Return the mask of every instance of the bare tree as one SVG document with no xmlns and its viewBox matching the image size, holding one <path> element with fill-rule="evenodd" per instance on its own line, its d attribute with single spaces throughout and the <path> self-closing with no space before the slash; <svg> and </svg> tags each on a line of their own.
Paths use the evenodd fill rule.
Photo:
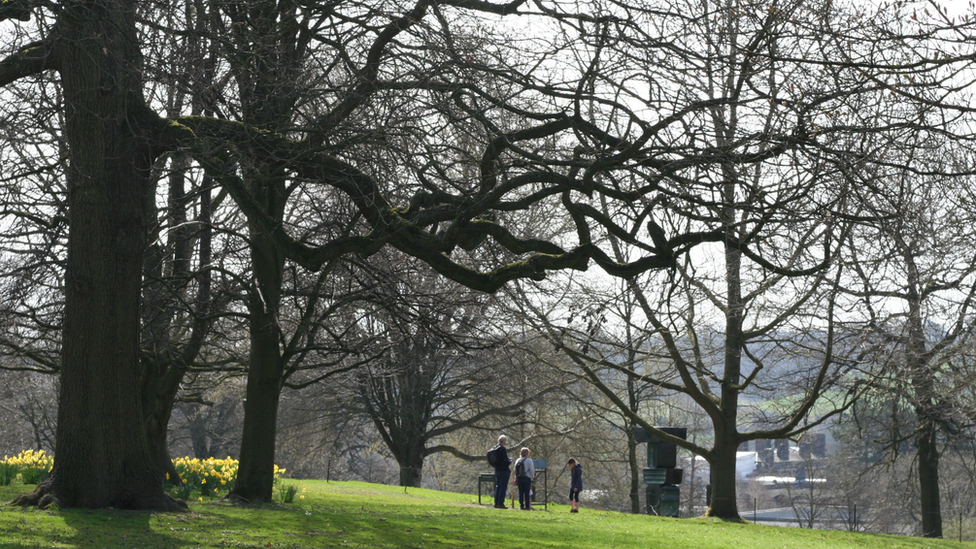
<svg viewBox="0 0 976 549">
<path fill-rule="evenodd" d="M 972 374 L 967 356 L 972 350 L 973 325 L 971 321 L 976 285 L 970 200 L 971 196 L 968 160 L 953 157 L 953 147 L 943 139 L 904 142 L 900 148 L 890 148 L 887 152 L 909 168 L 887 172 L 884 181 L 887 199 L 878 198 L 876 220 L 850 239 L 849 254 L 857 276 L 849 288 L 852 295 L 861 300 L 866 329 L 873 334 L 879 348 L 879 360 L 887 364 L 887 372 L 876 381 L 879 390 L 910 407 L 915 418 L 908 432 L 893 428 L 889 444 L 896 450 L 902 437 L 911 437 L 915 448 L 922 532 L 925 537 L 942 537 L 942 529 L 939 463 L 942 452 L 956 440 L 968 440 L 975 413 L 969 391 Z"/>
<path fill-rule="evenodd" d="M 878 152 L 912 138 L 920 128 L 935 135 L 955 130 L 951 121 L 967 109 L 952 104 L 953 74 L 921 50 L 903 47 L 907 41 L 889 12 L 842 11 L 836 5 L 800 3 L 760 7 L 718 2 L 686 5 L 680 12 L 699 15 L 690 19 L 648 6 L 614 6 L 669 37 L 666 56 L 655 55 L 662 43 L 637 30 L 614 34 L 636 66 L 655 68 L 656 84 L 675 92 L 640 97 L 640 104 L 652 114 L 671 113 L 683 123 L 680 132 L 655 132 L 655 157 L 672 161 L 656 173 L 650 160 L 629 174 L 662 187 L 664 208 L 619 210 L 613 205 L 580 203 L 571 213 L 615 220 L 639 220 L 647 225 L 647 238 L 637 226 L 618 226 L 606 234 L 621 262 L 637 250 L 653 246 L 661 234 L 717 231 L 723 236 L 677 262 L 672 274 L 629 279 L 629 288 L 641 301 L 648 331 L 657 337 L 657 346 L 641 351 L 649 358 L 661 353 L 672 361 L 673 368 L 649 371 L 637 378 L 691 396 L 712 421 L 715 436 L 710 448 L 663 436 L 708 458 L 714 475 L 711 515 L 736 519 L 734 452 L 742 441 L 793 435 L 850 406 L 856 394 L 828 390 L 859 366 L 853 332 L 838 330 L 835 311 L 842 299 L 835 284 L 844 274 L 841 250 L 859 217 L 878 215 L 868 207 L 882 168 L 893 159 Z M 591 319 L 586 323 L 550 322 L 550 332 L 578 362 L 582 370 L 637 423 L 646 424 L 605 380 L 626 372 L 606 335 L 623 328 Z M 789 405 L 762 416 L 747 417 L 740 397 L 759 398 L 765 390 L 795 395 Z M 585 36 L 594 48 L 607 45 L 592 73 L 610 81 L 626 79 L 627 72 L 614 64 L 614 49 L 595 31 Z M 928 20 L 925 32 L 954 34 L 955 22 Z M 811 414 L 815 401 L 827 394 L 832 412 Z M 635 109 L 620 118 L 636 125 L 645 113 Z M 549 320 L 574 316 L 558 309 Z M 865 24 L 849 26 L 850 17 Z"/>
<path fill-rule="evenodd" d="M 543 279 L 549 271 L 599 265 L 616 276 L 630 276 L 671 265 L 701 241 L 726 243 L 730 254 L 748 254 L 756 239 L 730 239 L 730 219 L 707 212 L 701 224 L 667 224 L 657 211 L 700 213 L 723 201 L 721 171 L 797 154 L 801 147 L 835 158 L 835 136 L 850 132 L 850 120 L 834 121 L 833 113 L 863 105 L 845 100 L 852 95 L 893 90 L 890 63 L 853 62 L 833 30 L 829 3 L 813 19 L 821 28 L 787 25 L 800 10 L 736 5 L 691 19 L 669 7 L 614 5 L 607 12 L 588 4 L 445 0 L 412 4 L 256 2 L 187 3 L 173 11 L 165 32 L 220 46 L 219 60 L 192 65 L 213 73 L 196 96 L 208 104 L 199 114 L 166 112 L 153 96 L 156 75 L 177 75 L 182 70 L 158 70 L 173 63 L 166 48 L 147 43 L 145 29 L 161 27 L 161 19 L 141 12 L 169 6 L 125 0 L 88 0 L 61 5 L 31 0 L 0 3 L 0 21 L 19 30 L 5 36 L 5 56 L 0 62 L 0 86 L 46 74 L 56 75 L 62 102 L 68 223 L 57 463 L 50 479 L 22 502 L 69 506 L 178 509 L 158 488 L 158 468 L 141 425 L 146 415 L 138 378 L 141 278 L 149 231 L 153 168 L 164 153 L 184 152 L 229 194 L 246 217 L 253 273 L 250 287 L 251 373 L 239 495 L 256 499 L 269 498 L 275 421 L 284 368 L 278 331 L 285 260 L 318 272 L 349 252 L 368 256 L 389 245 L 428 263 L 436 272 L 472 288 L 492 292 L 515 278 Z M 338 207 L 320 209 L 342 230 L 312 234 L 283 216 L 300 189 L 313 189 L 305 195 Z M 542 240 L 518 223 L 522 211 L 532 209 L 569 210 L 576 234 L 557 241 Z M 713 81 L 715 94 L 680 93 L 690 67 L 723 65 L 730 70 Z M 606 232 L 633 243 L 647 225 L 651 241 L 634 247 L 621 263 L 600 245 Z M 519 13 L 520 23 L 544 26 L 546 39 L 529 44 L 507 38 L 509 15 Z M 731 123 L 726 129 L 704 135 L 689 130 L 705 118 Z M 747 120 L 728 115 L 762 104 L 775 107 Z M 782 70 L 796 56 L 806 59 L 785 85 Z M 466 136 L 462 152 L 440 139 L 440 135 Z M 475 20 L 486 40 L 472 40 L 464 29 Z M 798 207 L 800 223 L 818 219 L 818 212 Z M 610 219 L 592 204 L 602 198 L 612 203 Z M 626 73 L 631 65 L 662 83 Z M 794 49 L 783 48 L 791 36 L 801 36 Z M 840 67 L 819 52 L 844 57 Z M 477 248 L 487 252 L 471 257 L 458 252 Z M 25 97 L 24 111 L 36 110 L 32 97 Z M 819 206 L 831 202 L 811 193 Z M 212 83 L 233 82 L 232 90 Z"/>
<path fill-rule="evenodd" d="M 335 94 L 308 111 L 303 121 L 282 118 L 295 97 L 286 88 L 296 83 L 294 68 L 308 53 L 289 45 L 287 64 L 272 65 L 274 54 L 235 59 L 238 98 L 244 105 L 242 123 L 215 117 L 187 116 L 165 120 L 146 98 L 145 61 L 153 51 L 142 46 L 136 2 L 100 0 L 55 7 L 27 0 L 4 3 L 0 11 L 0 21 L 36 21 L 19 27 L 0 66 L 0 86 L 47 72 L 56 73 L 64 101 L 64 133 L 69 166 L 66 210 L 69 219 L 58 432 L 58 462 L 49 480 L 21 502 L 70 506 L 178 509 L 158 488 L 158 471 L 139 419 L 144 417 L 135 365 L 139 356 L 141 276 L 149 222 L 147 211 L 153 162 L 164 152 L 183 148 L 237 199 L 253 225 L 251 237 L 255 245 L 265 242 L 253 297 L 254 329 L 268 334 L 255 348 L 253 383 L 270 387 L 253 395 L 255 411 L 274 413 L 282 370 L 274 325 L 282 260 L 286 256 L 315 269 L 351 250 L 369 254 L 390 243 L 431 263 L 441 273 L 483 289 L 495 289 L 507 280 L 525 276 L 541 277 L 548 268 L 582 267 L 594 254 L 586 241 L 573 250 L 516 236 L 483 217 L 509 198 L 509 207 L 525 207 L 514 195 L 533 183 L 551 185 L 546 197 L 574 179 L 539 168 L 515 183 L 498 184 L 497 162 L 510 151 L 532 160 L 532 153 L 506 145 L 550 136 L 580 125 L 556 113 L 552 120 L 520 114 L 530 125 L 517 129 L 492 126 L 475 105 L 458 100 L 470 120 L 479 120 L 492 129 L 479 179 L 439 195 L 421 183 L 414 192 L 389 193 L 356 164 L 331 156 L 328 150 L 350 120 L 365 115 L 374 101 L 397 89 L 407 90 L 404 101 L 417 103 L 411 90 L 426 89 L 443 98 L 466 88 L 465 79 L 415 80 L 441 61 L 465 60 L 452 47 L 450 25 L 439 7 L 423 1 L 390 20 L 383 10 L 365 10 L 350 5 L 349 19 L 328 6 L 311 12 L 290 2 L 226 5 L 226 30 L 232 34 L 251 25 L 307 43 L 314 38 L 323 50 L 317 54 L 323 68 L 336 67 Z M 320 180 L 347 197 L 356 214 L 347 223 L 362 222 L 363 233 L 311 248 L 289 237 L 278 216 L 284 207 L 288 180 Z M 481 235 L 490 235 L 516 255 L 536 254 L 530 260 L 506 261 L 484 271 L 454 263 L 446 253 L 458 246 L 477 246 Z M 392 61 L 412 59 L 408 30 L 423 31 L 425 18 L 445 27 L 442 56 L 412 67 Z M 244 471 L 244 486 L 260 497 L 268 496 L 273 452 L 262 434 Z M 449 2 L 443 8 L 502 15 L 515 12 L 525 1 L 508 4 Z M 174 32 L 201 38 L 203 30 L 184 21 Z M 451 225 L 437 238 L 428 229 L 440 223 Z M 396 209 L 390 199 L 412 203 L 418 208 Z M 273 433 L 273 423 L 244 431 Z M 211 104 L 220 107 L 219 89 L 212 89 Z M 477 85 L 467 87 L 469 97 L 478 96 Z M 151 66 L 168 62 L 162 58 L 148 60 Z M 472 71 L 484 71 L 477 62 L 469 62 Z M 196 4 L 187 14 L 203 13 Z M 255 43 L 258 54 L 269 44 Z M 99 418 L 85 426 L 85 417 Z"/>
<path fill-rule="evenodd" d="M 510 427 L 524 422 L 525 409 L 554 388 L 524 354 L 520 354 L 489 320 L 495 308 L 492 298 L 445 281 L 416 261 L 408 261 L 398 253 L 373 256 L 375 282 L 356 332 L 367 332 L 369 342 L 359 350 L 374 357 L 343 377 L 344 381 L 333 385 L 335 394 L 352 411 L 370 419 L 400 467 L 400 483 L 405 486 L 421 486 L 424 461 L 430 455 L 445 452 L 470 461 L 483 459 L 482 451 L 470 452 L 446 442 L 451 434 L 458 431 Z"/>
</svg>

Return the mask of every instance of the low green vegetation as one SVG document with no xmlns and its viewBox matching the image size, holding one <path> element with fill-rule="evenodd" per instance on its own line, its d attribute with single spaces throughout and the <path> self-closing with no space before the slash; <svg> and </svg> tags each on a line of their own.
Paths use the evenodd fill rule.
<svg viewBox="0 0 976 549">
<path fill-rule="evenodd" d="M 46 454 L 44 450 L 35 451 L 28 449 L 13 457 L 5 456 L 0 462 L 0 487 L 17 482 L 24 484 L 38 484 L 48 476 L 53 466 L 53 457 Z"/>
<path fill-rule="evenodd" d="M 189 501 L 189 512 L 170 514 L 108 510 L 99 511 L 72 509 L 42 511 L 9 506 L 0 507 L 0 548 L 127 548 L 150 549 L 247 547 L 304 548 L 310 547 L 423 548 L 587 549 L 630 548 L 788 548 L 792 549 L 859 548 L 867 549 L 976 547 L 974 543 L 727 523 L 712 519 L 666 519 L 583 509 L 580 514 L 568 514 L 568 506 L 550 505 L 549 511 L 500 510 L 478 504 L 476 496 L 362 483 L 329 483 L 303 480 L 291 503 L 247 507 L 226 503 L 220 500 Z M 29 487 L 17 484 L 0 487 L 0 495 L 6 502 Z"/>
</svg>

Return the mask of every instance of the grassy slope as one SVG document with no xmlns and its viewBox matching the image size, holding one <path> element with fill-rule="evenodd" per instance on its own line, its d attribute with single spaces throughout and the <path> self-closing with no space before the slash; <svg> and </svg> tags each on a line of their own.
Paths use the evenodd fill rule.
<svg viewBox="0 0 976 549">
<path fill-rule="evenodd" d="M 664 519 L 582 509 L 581 514 L 569 514 L 566 506 L 550 505 L 550 511 L 522 512 L 515 510 L 499 510 L 477 504 L 475 496 L 415 489 L 357 483 L 302 482 L 305 497 L 292 504 L 242 508 L 217 501 L 190 502 L 190 513 L 160 514 L 141 512 L 66 510 L 46 511 L 0 506 L 0 548 L 11 549 L 42 547 L 76 548 L 181 548 L 256 547 L 483 548 L 527 549 L 572 548 L 687 548 L 702 549 L 725 548 L 930 548 L 976 547 L 971 543 L 899 537 L 725 523 L 710 519 Z M 0 487 L 0 497 L 5 501 L 26 490 L 24 486 Z"/>
</svg>

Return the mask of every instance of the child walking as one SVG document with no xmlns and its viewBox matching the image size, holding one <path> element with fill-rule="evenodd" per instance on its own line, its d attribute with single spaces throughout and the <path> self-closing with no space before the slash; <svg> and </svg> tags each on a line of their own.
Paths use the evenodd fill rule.
<svg viewBox="0 0 976 549">
<path fill-rule="evenodd" d="M 582 467 L 575 459 L 571 458 L 568 461 L 567 465 L 570 469 L 571 475 L 570 493 L 569 496 L 571 507 L 571 513 L 579 513 L 579 496 L 582 489 Z"/>
</svg>

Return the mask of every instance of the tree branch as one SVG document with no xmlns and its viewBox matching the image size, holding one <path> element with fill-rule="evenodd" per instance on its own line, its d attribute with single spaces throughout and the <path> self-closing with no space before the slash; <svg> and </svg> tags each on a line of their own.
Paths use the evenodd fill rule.
<svg viewBox="0 0 976 549">
<path fill-rule="evenodd" d="M 4 86 L 22 78 L 42 73 L 47 70 L 54 70 L 58 67 L 51 52 L 52 40 L 35 42 L 24 46 L 14 53 L 0 61 L 0 86 Z"/>
</svg>

